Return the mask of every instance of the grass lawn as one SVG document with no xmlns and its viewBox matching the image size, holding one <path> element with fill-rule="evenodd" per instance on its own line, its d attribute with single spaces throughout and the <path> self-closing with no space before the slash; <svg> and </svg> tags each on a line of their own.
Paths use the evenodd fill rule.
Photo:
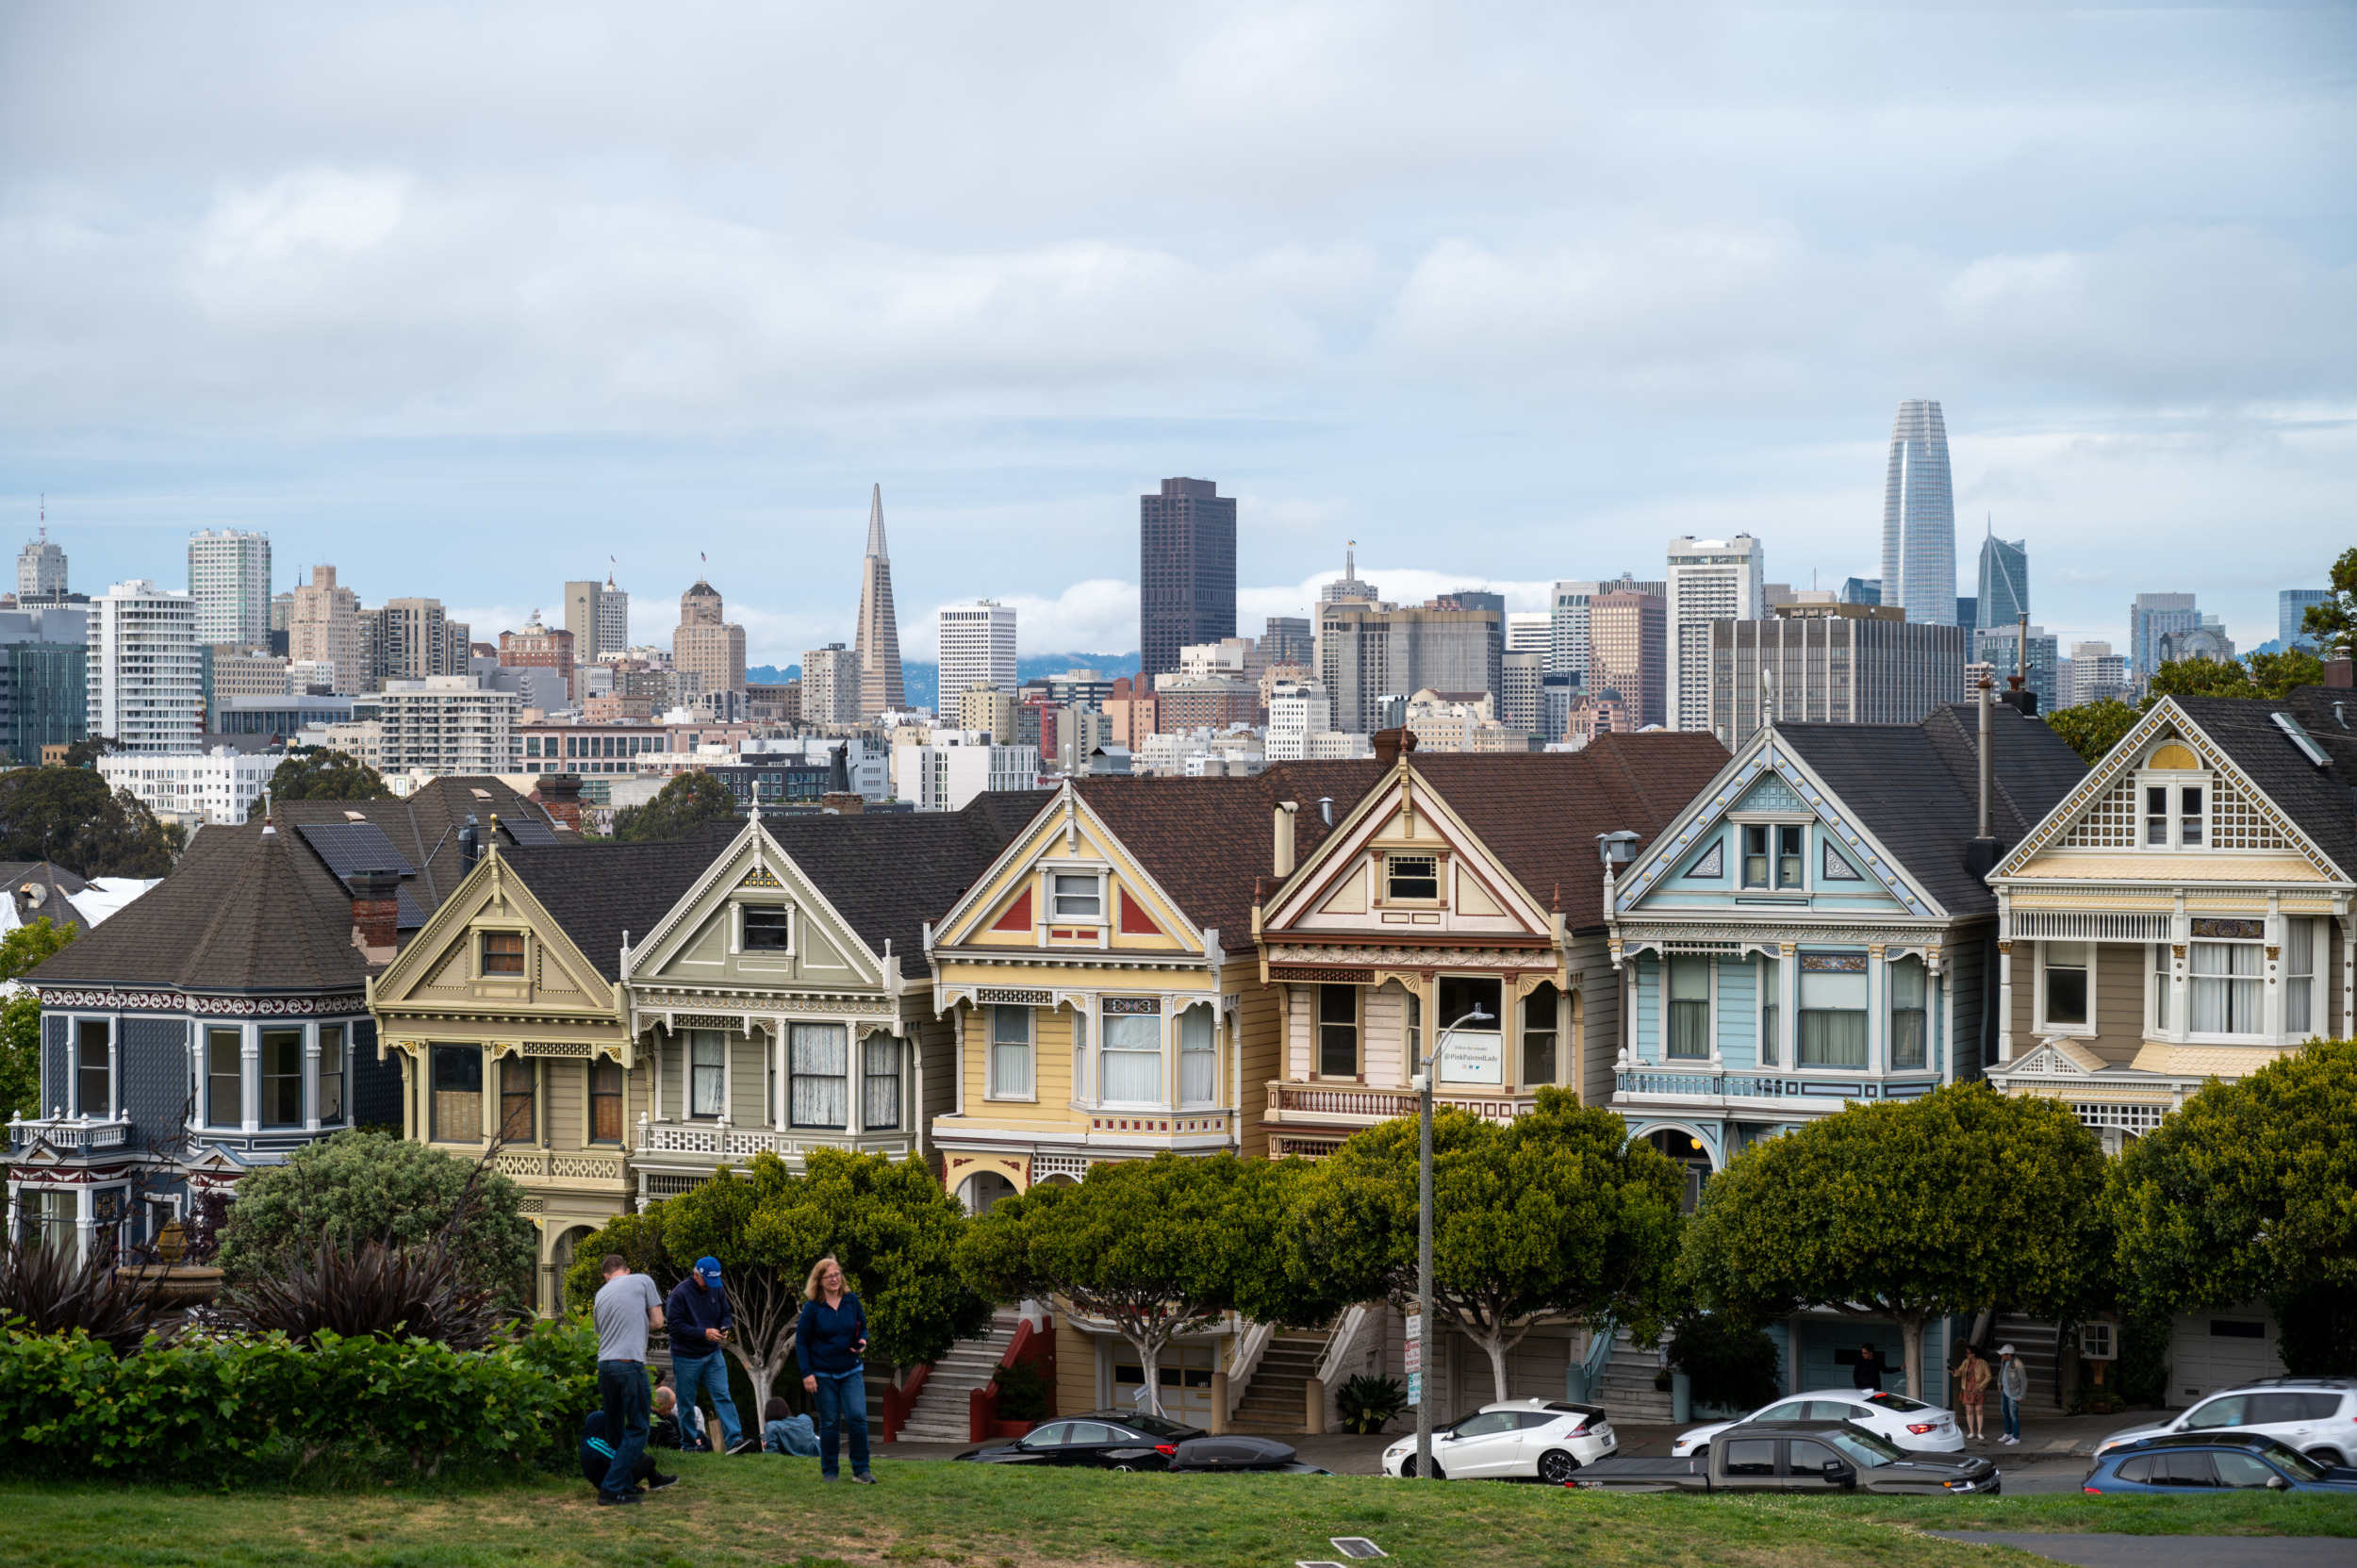
<svg viewBox="0 0 2357 1568">
<path fill-rule="evenodd" d="M 51 1564 L 115 1568 L 206 1563 L 697 1568 L 953 1563 L 993 1568 L 1053 1565 L 1272 1568 L 1333 1556 L 1328 1536 L 1363 1533 L 1405 1568 L 1467 1565 L 1663 1565 L 2030 1564 L 2035 1559 L 1922 1538 L 1914 1527 L 2357 1536 L 2357 1504 L 2256 1493 L 2191 1500 L 2057 1496 L 1894 1503 L 1862 1499 L 1758 1500 L 1610 1496 L 1502 1484 L 1414 1485 L 1377 1477 L 1117 1476 L 1087 1472 L 1041 1473 L 944 1462 L 879 1464 L 880 1487 L 821 1486 L 813 1460 L 683 1458 L 683 1484 L 630 1509 L 595 1509 L 585 1484 L 550 1479 L 477 1489 L 204 1492 L 94 1484 L 0 1483 L 0 1560 L 14 1568 Z"/>
</svg>

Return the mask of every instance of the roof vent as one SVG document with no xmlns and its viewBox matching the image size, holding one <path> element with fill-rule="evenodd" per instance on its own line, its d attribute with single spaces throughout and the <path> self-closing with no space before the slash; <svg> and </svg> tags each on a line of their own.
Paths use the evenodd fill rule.
<svg viewBox="0 0 2357 1568">
<path fill-rule="evenodd" d="M 2270 717 L 2275 725 L 2287 735 L 2311 763 L 2320 767 L 2330 767 L 2332 759 L 2291 714 L 2280 711 L 2272 713 Z"/>
</svg>

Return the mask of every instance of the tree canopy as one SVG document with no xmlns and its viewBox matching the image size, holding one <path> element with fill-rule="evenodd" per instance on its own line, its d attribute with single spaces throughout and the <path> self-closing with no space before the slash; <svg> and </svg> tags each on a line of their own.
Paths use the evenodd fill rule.
<svg viewBox="0 0 2357 1568">
<path fill-rule="evenodd" d="M 80 927 L 74 925 L 58 926 L 48 916 L 42 915 L 27 925 L 21 925 L 0 935 L 0 981 L 14 980 L 29 972 L 49 957 L 74 940 L 80 933 Z"/>
<path fill-rule="evenodd" d="M 987 1213 L 970 1222 L 957 1252 L 961 1270 L 978 1291 L 997 1301 L 1059 1294 L 1081 1315 L 1109 1322 L 1140 1354 L 1147 1395 L 1160 1410 L 1159 1354 L 1174 1337 L 1207 1331 L 1231 1310 L 1261 1322 L 1321 1320 L 1343 1303 L 1326 1297 L 1305 1313 L 1306 1293 L 1286 1276 L 1283 1237 L 1293 1226 L 1292 1195 L 1307 1170 L 1302 1161 L 1243 1161 L 1229 1154 L 1185 1158 L 1165 1151 L 1147 1160 L 1099 1162 L 1075 1185 L 1045 1184 L 997 1201 Z"/>
<path fill-rule="evenodd" d="M 24 988 L 0 1000 L 0 1111 L 11 1116 L 32 1117 L 40 1115 L 40 1055 L 41 1004 L 37 992 Z"/>
<path fill-rule="evenodd" d="M 2054 710 L 2045 715 L 2047 722 L 2091 767 L 2106 756 L 2159 697 L 2173 695 L 2214 696 L 2277 701 L 2299 686 L 2323 684 L 2323 661 L 2308 651 L 2295 649 L 2278 653 L 2254 653 L 2242 660 L 2221 662 L 2198 658 L 2167 661 L 2151 677 L 2148 696 L 2134 705 L 2114 698 Z"/>
<path fill-rule="evenodd" d="M 673 776 L 649 804 L 622 808 L 616 813 L 612 837 L 620 842 L 671 840 L 686 837 L 707 821 L 731 817 L 736 813 L 736 798 L 722 782 L 705 770 L 691 770 Z"/>
<path fill-rule="evenodd" d="M 2060 1101 L 2000 1096 L 1984 1083 L 1947 1085 L 1919 1099 L 1859 1104 L 1741 1151 L 1708 1183 L 1687 1236 L 1683 1272 L 1704 1305 L 1753 1323 L 1805 1306 L 1894 1319 L 1902 1329 L 1913 1394 L 1927 1398 L 1921 1327 L 1928 1318 L 1997 1306 L 2052 1313 L 2081 1306 L 2102 1271 L 2103 1155 L 2096 1139 Z"/>
<path fill-rule="evenodd" d="M 2116 1238 L 2114 1260 L 2128 1307 L 2145 1316 L 2266 1299 L 2277 1310 L 2285 1365 L 2296 1374 L 2357 1374 L 2357 1040 L 2316 1041 L 2237 1081 L 2212 1081 L 2150 1133 L 2129 1145 L 2111 1171 L 2102 1202 Z"/>
<path fill-rule="evenodd" d="M 378 771 L 343 751 L 318 748 L 292 750 L 274 770 L 268 789 L 274 800 L 355 801 L 394 799 L 393 794 Z"/>
<path fill-rule="evenodd" d="M 447 1225 L 472 1180 L 461 1256 L 467 1280 L 495 1290 L 504 1306 L 519 1310 L 532 1306 L 538 1254 L 536 1229 L 520 1214 L 521 1192 L 512 1180 L 428 1147 L 372 1131 L 346 1131 L 310 1144 L 275 1165 L 265 1165 L 241 1178 L 221 1243 L 218 1261 L 232 1283 L 272 1273 L 283 1256 L 315 1246 L 322 1232 L 352 1245 L 378 1239 L 399 1246 L 429 1244 Z"/>
<path fill-rule="evenodd" d="M 2344 551 L 2331 568 L 2329 580 L 2331 599 L 2307 607 L 2303 615 L 2302 631 L 2315 635 L 2321 648 L 2347 652 L 2357 630 L 2357 546 Z"/>
<path fill-rule="evenodd" d="M 99 773 L 82 768 L 28 766 L 0 774 L 0 860 L 49 860 L 86 878 L 115 876 L 152 879 L 168 874 L 174 852 L 162 825 L 147 806 L 127 791 L 112 792 Z"/>
<path fill-rule="evenodd" d="M 2141 716 L 2145 703 L 2134 706 L 2118 699 L 2106 699 L 2046 713 L 2046 721 L 2090 767 L 2097 765 L 2118 745 Z"/>
<path fill-rule="evenodd" d="M 1434 1296 L 1436 1315 L 1481 1345 L 1490 1359 L 1497 1398 L 1507 1398 L 1506 1356 L 1539 1320 L 1570 1317 L 1596 1327 L 1616 1319 L 1651 1343 L 1670 1312 L 1680 1241 L 1683 1178 L 1677 1167 L 1608 1111 L 1582 1106 L 1566 1089 L 1541 1088 L 1534 1112 L 1504 1127 L 1447 1107 L 1436 1111 L 1434 1131 Z M 1381 1296 L 1409 1310 L 1418 1297 L 1419 1126 L 1405 1117 L 1358 1133 L 1313 1169 L 1306 1182 L 1300 1222 L 1288 1229 L 1294 1272 L 1349 1301 Z"/>
</svg>

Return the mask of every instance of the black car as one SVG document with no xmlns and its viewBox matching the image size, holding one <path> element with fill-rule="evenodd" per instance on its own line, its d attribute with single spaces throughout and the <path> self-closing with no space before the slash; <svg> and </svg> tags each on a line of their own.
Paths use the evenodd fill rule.
<svg viewBox="0 0 2357 1568">
<path fill-rule="evenodd" d="M 957 1456 L 958 1460 L 987 1463 L 1083 1466 L 1121 1471 L 1168 1470 L 1181 1444 L 1211 1435 L 1199 1428 L 1137 1411 L 1096 1411 L 1071 1417 L 1058 1417 L 1040 1424 L 1022 1439 L 981 1445 Z"/>
</svg>

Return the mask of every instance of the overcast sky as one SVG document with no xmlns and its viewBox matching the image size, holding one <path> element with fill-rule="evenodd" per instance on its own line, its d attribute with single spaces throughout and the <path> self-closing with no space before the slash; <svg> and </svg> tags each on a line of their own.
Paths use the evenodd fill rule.
<svg viewBox="0 0 2357 1568">
<path fill-rule="evenodd" d="M 1900 399 L 1944 403 L 1966 593 L 1985 522 L 2029 542 L 2033 612 L 2052 632 L 2121 643 L 2134 593 L 2195 590 L 2246 648 L 2274 635 L 2275 599 L 2357 540 L 2357 281 L 2351 8 L 1783 8 L 1645 4 L 1233 4 L 106 5 L 0 5 L 0 513 L 28 536 L 41 492 L 79 589 L 136 575 L 185 587 L 187 531 L 227 524 L 270 532 L 280 586 L 324 560 L 366 599 L 435 594 L 491 636 L 613 559 L 640 638 L 667 637 L 681 589 L 707 573 L 766 663 L 851 634 L 869 485 L 882 484 L 906 652 L 930 657 L 933 606 L 983 594 L 1020 604 L 1026 652 L 1136 647 L 1137 496 L 1167 474 L 1207 476 L 1239 498 L 1243 630 L 1301 606 L 1356 537 L 1362 573 L 1395 597 L 1487 581 L 1535 609 L 1548 579 L 1659 571 L 1671 536 L 1755 533 L 1776 582 L 1877 572 L 1885 450 Z"/>
</svg>

